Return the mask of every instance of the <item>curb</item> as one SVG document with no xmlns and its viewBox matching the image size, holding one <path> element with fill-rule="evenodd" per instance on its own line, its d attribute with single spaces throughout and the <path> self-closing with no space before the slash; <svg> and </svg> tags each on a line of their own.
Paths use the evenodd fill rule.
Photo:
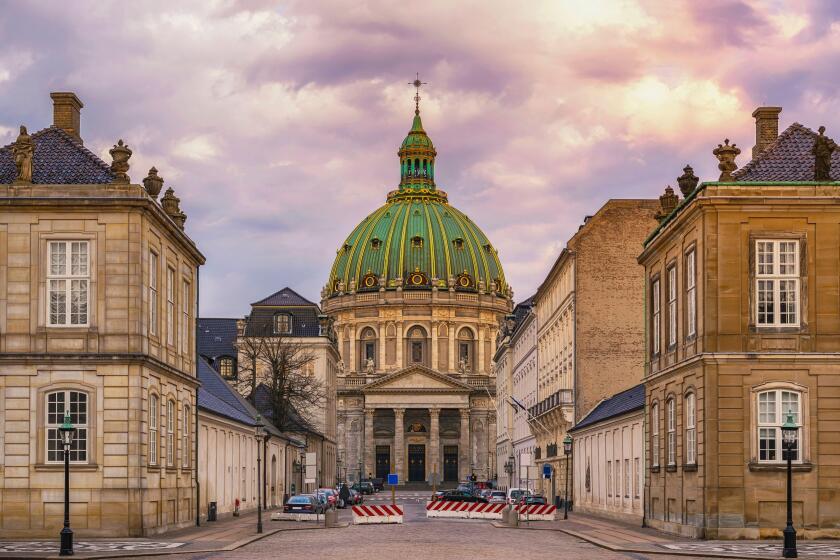
<svg viewBox="0 0 840 560">
<path fill-rule="evenodd" d="M 579 532 L 568 529 L 547 527 L 513 527 L 493 522 L 493 527 L 501 529 L 517 529 L 551 531 L 560 532 L 577 538 L 601 548 L 615 552 L 626 552 L 638 554 L 677 556 L 696 558 L 700 557 L 707 558 L 717 558 L 735 560 L 778 560 L 779 556 L 750 555 L 746 556 L 738 553 L 724 553 L 696 551 L 689 551 L 666 549 L 652 549 L 637 547 L 623 546 L 612 544 Z"/>
</svg>

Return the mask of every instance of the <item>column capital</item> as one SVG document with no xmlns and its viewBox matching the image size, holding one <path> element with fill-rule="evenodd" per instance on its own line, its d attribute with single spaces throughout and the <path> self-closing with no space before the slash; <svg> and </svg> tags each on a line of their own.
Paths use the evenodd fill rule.
<svg viewBox="0 0 840 560">
<path fill-rule="evenodd" d="M 435 417 L 439 416 L 441 410 L 440 407 L 429 407 L 428 409 L 430 416 L 435 416 Z"/>
<path fill-rule="evenodd" d="M 373 416 L 375 412 L 375 409 L 373 408 L 365 408 L 364 410 L 364 414 L 367 416 Z"/>
<path fill-rule="evenodd" d="M 470 409 L 469 409 L 463 408 L 465 409 L 460 409 L 460 414 L 462 418 L 469 418 L 471 413 Z"/>
<path fill-rule="evenodd" d="M 393 410 L 395 415 L 399 415 L 401 416 L 405 414 L 406 409 L 401 407 L 398 408 L 394 407 Z"/>
</svg>

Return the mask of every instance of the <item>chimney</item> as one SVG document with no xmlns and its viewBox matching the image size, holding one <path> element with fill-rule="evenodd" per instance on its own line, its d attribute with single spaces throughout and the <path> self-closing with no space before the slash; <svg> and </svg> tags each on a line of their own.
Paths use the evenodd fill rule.
<svg viewBox="0 0 840 560">
<path fill-rule="evenodd" d="M 778 128 L 779 114 L 782 110 L 782 107 L 759 107 L 751 114 L 755 118 L 756 128 L 756 143 L 752 150 L 752 158 L 755 158 L 777 139 L 778 135 Z"/>
<path fill-rule="evenodd" d="M 75 94 L 71 92 L 53 92 L 50 94 L 53 101 L 54 113 L 54 118 L 53 125 L 62 129 L 75 139 L 81 144 L 83 143 L 80 134 L 80 114 L 83 104 Z"/>
</svg>

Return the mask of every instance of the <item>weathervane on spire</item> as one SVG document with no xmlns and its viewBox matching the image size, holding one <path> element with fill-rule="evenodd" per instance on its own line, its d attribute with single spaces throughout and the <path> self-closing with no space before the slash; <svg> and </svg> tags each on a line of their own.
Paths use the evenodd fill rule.
<svg viewBox="0 0 840 560">
<path fill-rule="evenodd" d="M 418 72 L 414 81 L 409 83 L 409 85 L 413 85 L 416 89 L 416 94 L 414 98 L 415 102 L 415 114 L 419 116 L 419 103 L 420 99 L 419 92 L 421 85 L 427 85 L 427 82 L 422 82 L 419 78 L 419 72 Z"/>
</svg>

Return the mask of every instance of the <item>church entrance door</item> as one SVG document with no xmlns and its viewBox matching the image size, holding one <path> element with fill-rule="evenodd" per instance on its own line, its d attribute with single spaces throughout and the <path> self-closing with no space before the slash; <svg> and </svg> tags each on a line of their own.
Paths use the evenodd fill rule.
<svg viewBox="0 0 840 560">
<path fill-rule="evenodd" d="M 408 478 L 409 482 L 420 482 L 425 481 L 425 445 L 413 444 L 408 446 L 408 457 L 409 461 Z"/>
<path fill-rule="evenodd" d="M 390 472 L 390 446 L 376 445 L 376 477 L 387 481 L 387 476 Z"/>
<path fill-rule="evenodd" d="M 444 447 L 444 470 L 443 474 L 445 482 L 457 482 L 459 477 L 458 474 L 458 446 L 452 446 L 448 445 Z"/>
</svg>

